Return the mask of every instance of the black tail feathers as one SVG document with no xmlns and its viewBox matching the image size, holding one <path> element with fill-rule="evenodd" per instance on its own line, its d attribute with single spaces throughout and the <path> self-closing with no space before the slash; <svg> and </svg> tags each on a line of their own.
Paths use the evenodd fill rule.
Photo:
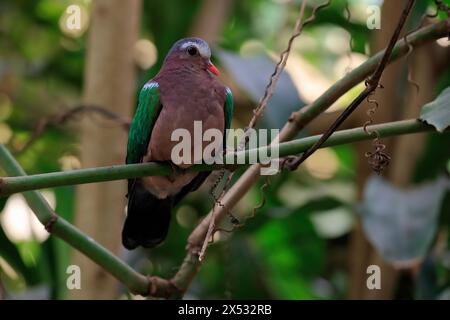
<svg viewBox="0 0 450 320">
<path fill-rule="evenodd" d="M 122 242 L 125 248 L 130 250 L 134 249 L 138 246 L 142 246 L 148 248 L 153 248 L 162 242 L 166 237 L 168 232 L 171 216 L 171 211 L 173 204 L 173 199 L 169 197 L 165 199 L 159 199 L 146 190 L 139 179 L 129 183 L 128 206 L 128 212 L 122 232 Z"/>
</svg>

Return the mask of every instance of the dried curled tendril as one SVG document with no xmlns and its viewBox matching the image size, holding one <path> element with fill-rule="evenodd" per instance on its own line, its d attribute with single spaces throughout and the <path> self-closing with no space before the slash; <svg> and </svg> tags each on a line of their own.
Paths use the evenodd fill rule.
<svg viewBox="0 0 450 320">
<path fill-rule="evenodd" d="M 368 163 L 372 169 L 372 170 L 378 174 L 381 174 L 388 165 L 389 165 L 391 158 L 387 153 L 383 152 L 386 147 L 378 138 L 374 138 L 373 145 L 375 149 L 374 153 L 369 151 L 365 153 L 366 158 L 368 158 Z"/>
<path fill-rule="evenodd" d="M 366 99 L 370 106 L 371 106 L 367 112 L 368 117 L 369 119 L 364 124 L 363 128 L 367 135 L 375 137 L 372 143 L 375 151 L 370 151 L 365 153 L 365 157 L 368 159 L 368 163 L 374 172 L 381 174 L 384 170 L 390 163 L 391 157 L 385 152 L 386 146 L 380 139 L 379 133 L 376 131 L 372 131 L 367 127 L 373 123 L 373 116 L 377 110 L 379 106 L 378 102 L 372 98 L 374 91 Z M 381 84 L 379 84 L 378 87 L 383 88 Z M 367 81 L 365 82 L 366 86 L 367 86 Z"/>
</svg>

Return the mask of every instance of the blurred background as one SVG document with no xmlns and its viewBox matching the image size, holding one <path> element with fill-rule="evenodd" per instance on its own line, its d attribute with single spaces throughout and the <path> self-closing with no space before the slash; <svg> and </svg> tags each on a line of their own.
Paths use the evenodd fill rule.
<svg viewBox="0 0 450 320">
<path fill-rule="evenodd" d="M 213 60 L 221 72 L 221 80 L 232 89 L 235 99 L 234 128 L 245 128 L 252 115 L 252 109 L 261 97 L 280 53 L 286 46 L 299 12 L 300 1 L 282 0 L 174 0 L 158 1 L 66 0 L 12 1 L 0 0 L 0 141 L 12 151 L 28 174 L 32 174 L 124 163 L 127 134 L 123 124 L 132 117 L 139 88 L 158 72 L 165 55 L 176 40 L 188 36 L 202 37 L 212 45 Z M 185 298 L 338 299 L 450 299 L 450 195 L 446 182 L 450 168 L 450 134 L 428 133 L 383 140 L 392 161 L 381 177 L 373 174 L 364 154 L 372 149 L 371 141 L 319 150 L 296 171 L 271 177 L 266 193 L 268 201 L 245 226 L 231 233 L 219 232 L 198 275 L 187 293 Z M 259 127 L 281 128 L 291 113 L 314 100 L 335 82 L 387 45 L 405 1 L 385 0 L 333 0 L 295 42 L 285 70 Z M 49 236 L 28 208 L 20 194 L 0 199 L 0 299 L 123 299 L 134 298 L 108 274 L 57 238 Z M 57 212 L 141 272 L 168 278 L 174 274 L 185 256 L 186 239 L 201 217 L 211 209 L 212 202 L 209 192 L 213 179 L 189 197 L 173 212 L 173 221 L 166 243 L 158 249 L 127 252 L 120 245 L 120 232 L 124 216 L 126 186 L 124 181 L 43 190 L 44 195 Z M 374 117 L 375 123 L 418 117 L 421 107 L 450 85 L 450 49 L 448 40 L 442 39 L 420 48 L 404 59 L 389 66 L 382 78 L 383 89 L 375 95 L 380 106 Z M 345 95 L 303 131 L 301 136 L 322 133 L 337 115 L 364 87 L 360 84 Z M 243 220 L 261 202 L 260 181 L 238 204 L 232 213 Z M 422 14 L 436 11 L 432 0 L 417 1 L 407 25 L 408 31 L 418 27 Z M 68 290 L 66 285 L 68 265 L 78 265 L 81 269 L 81 290 Z M 372 264 L 381 269 L 381 290 L 367 289 L 367 269 Z M 361 126 L 368 120 L 365 104 L 344 124 L 345 128 Z M 381 29 L 368 29 L 367 18 L 375 13 L 373 5 L 381 9 Z M 305 16 L 310 16 L 313 7 L 326 0 L 309 0 Z M 111 114 L 100 113 L 91 107 L 105 107 Z M 408 78 L 420 85 L 420 91 Z"/>
</svg>

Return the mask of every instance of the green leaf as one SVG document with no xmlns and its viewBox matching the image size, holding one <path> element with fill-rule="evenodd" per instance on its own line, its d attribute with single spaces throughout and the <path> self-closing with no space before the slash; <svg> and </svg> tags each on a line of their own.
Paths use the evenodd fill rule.
<svg viewBox="0 0 450 320">
<path fill-rule="evenodd" d="M 441 93 L 435 100 L 423 106 L 420 117 L 420 119 L 435 127 L 439 132 L 443 132 L 447 128 L 450 126 L 450 86 L 441 92 Z"/>
</svg>

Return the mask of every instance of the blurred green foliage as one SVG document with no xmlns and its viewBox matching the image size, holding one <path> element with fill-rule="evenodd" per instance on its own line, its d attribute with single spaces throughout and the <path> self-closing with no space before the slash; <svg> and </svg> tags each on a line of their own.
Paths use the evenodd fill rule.
<svg viewBox="0 0 450 320">
<path fill-rule="evenodd" d="M 325 163 L 272 177 L 266 193 L 268 202 L 244 227 L 232 233 L 221 232 L 220 236 L 229 240 L 220 241 L 209 249 L 207 259 L 187 296 L 198 298 L 329 299 L 346 297 L 349 276 L 346 256 L 341 252 L 348 250 L 349 235 L 354 221 L 353 208 L 356 203 L 356 153 L 352 145 L 327 149 L 322 155 Z M 72 126 L 51 127 L 25 151 L 20 151 L 32 136 L 35 125 L 42 119 L 66 109 L 80 102 L 87 34 L 76 37 L 65 34 L 60 27 L 60 19 L 68 5 L 77 3 L 89 10 L 91 1 L 76 0 L 0 1 L 0 138 L 14 153 L 29 174 L 62 170 L 64 157 L 77 155 L 77 134 Z M 59 239 L 50 237 L 40 245 L 36 240 L 12 241 L 0 227 L 0 280 L 6 286 L 8 297 L 29 296 L 61 299 L 66 297 L 65 271 L 70 259 L 71 249 Z M 353 53 L 368 54 L 371 34 L 361 17 L 361 6 L 372 1 L 349 1 L 353 16 L 349 22 L 345 10 L 346 0 L 332 2 L 303 33 L 310 46 L 298 46 L 293 50 L 332 83 L 337 77 L 330 71 L 348 51 L 348 40 L 345 36 L 351 34 Z M 251 41 L 256 41 L 272 52 L 280 52 L 284 47 L 297 15 L 299 1 L 248 0 L 234 2 L 219 38 L 218 46 L 236 54 Z M 177 39 L 187 36 L 201 6 L 201 1 L 168 0 L 164 1 L 143 1 L 140 37 L 151 40 L 158 50 L 158 61 L 148 70 L 139 69 L 136 91 L 159 70 L 165 54 Z M 122 256 L 140 271 L 168 277 L 172 276 L 184 257 L 187 236 L 200 218 L 210 210 L 212 202 L 206 185 L 199 192 L 188 197 L 174 214 L 170 233 L 165 245 L 150 252 L 142 251 Z M 431 134 L 413 177 L 415 182 L 432 179 L 445 171 L 449 157 L 449 135 Z M 449 266 L 438 259 L 423 265 L 439 275 L 419 285 L 417 297 L 429 297 L 424 290 L 433 291 L 433 299 L 449 286 Z M 74 218 L 74 187 L 54 189 L 57 212 L 70 222 Z M 243 220 L 261 200 L 260 181 L 233 212 Z M 340 226 L 335 233 L 326 233 L 315 217 L 326 217 L 336 213 L 350 220 L 349 226 L 340 221 L 325 219 L 325 223 Z M 449 229 L 450 201 L 447 195 L 441 208 L 441 227 Z M 432 2 L 420 1 L 412 15 L 419 18 Z M 335 32 L 345 35 L 338 40 L 342 51 L 330 50 Z M 251 114 L 248 106 L 236 105 L 237 118 Z M 442 74 L 442 89 L 450 84 L 449 72 Z M 30 290 L 37 287 L 46 288 L 36 293 Z M 2 209 L 8 199 L 0 199 Z M 281 116 L 278 122 L 287 120 Z M 13 273 L 5 269 L 9 266 Z"/>
</svg>

